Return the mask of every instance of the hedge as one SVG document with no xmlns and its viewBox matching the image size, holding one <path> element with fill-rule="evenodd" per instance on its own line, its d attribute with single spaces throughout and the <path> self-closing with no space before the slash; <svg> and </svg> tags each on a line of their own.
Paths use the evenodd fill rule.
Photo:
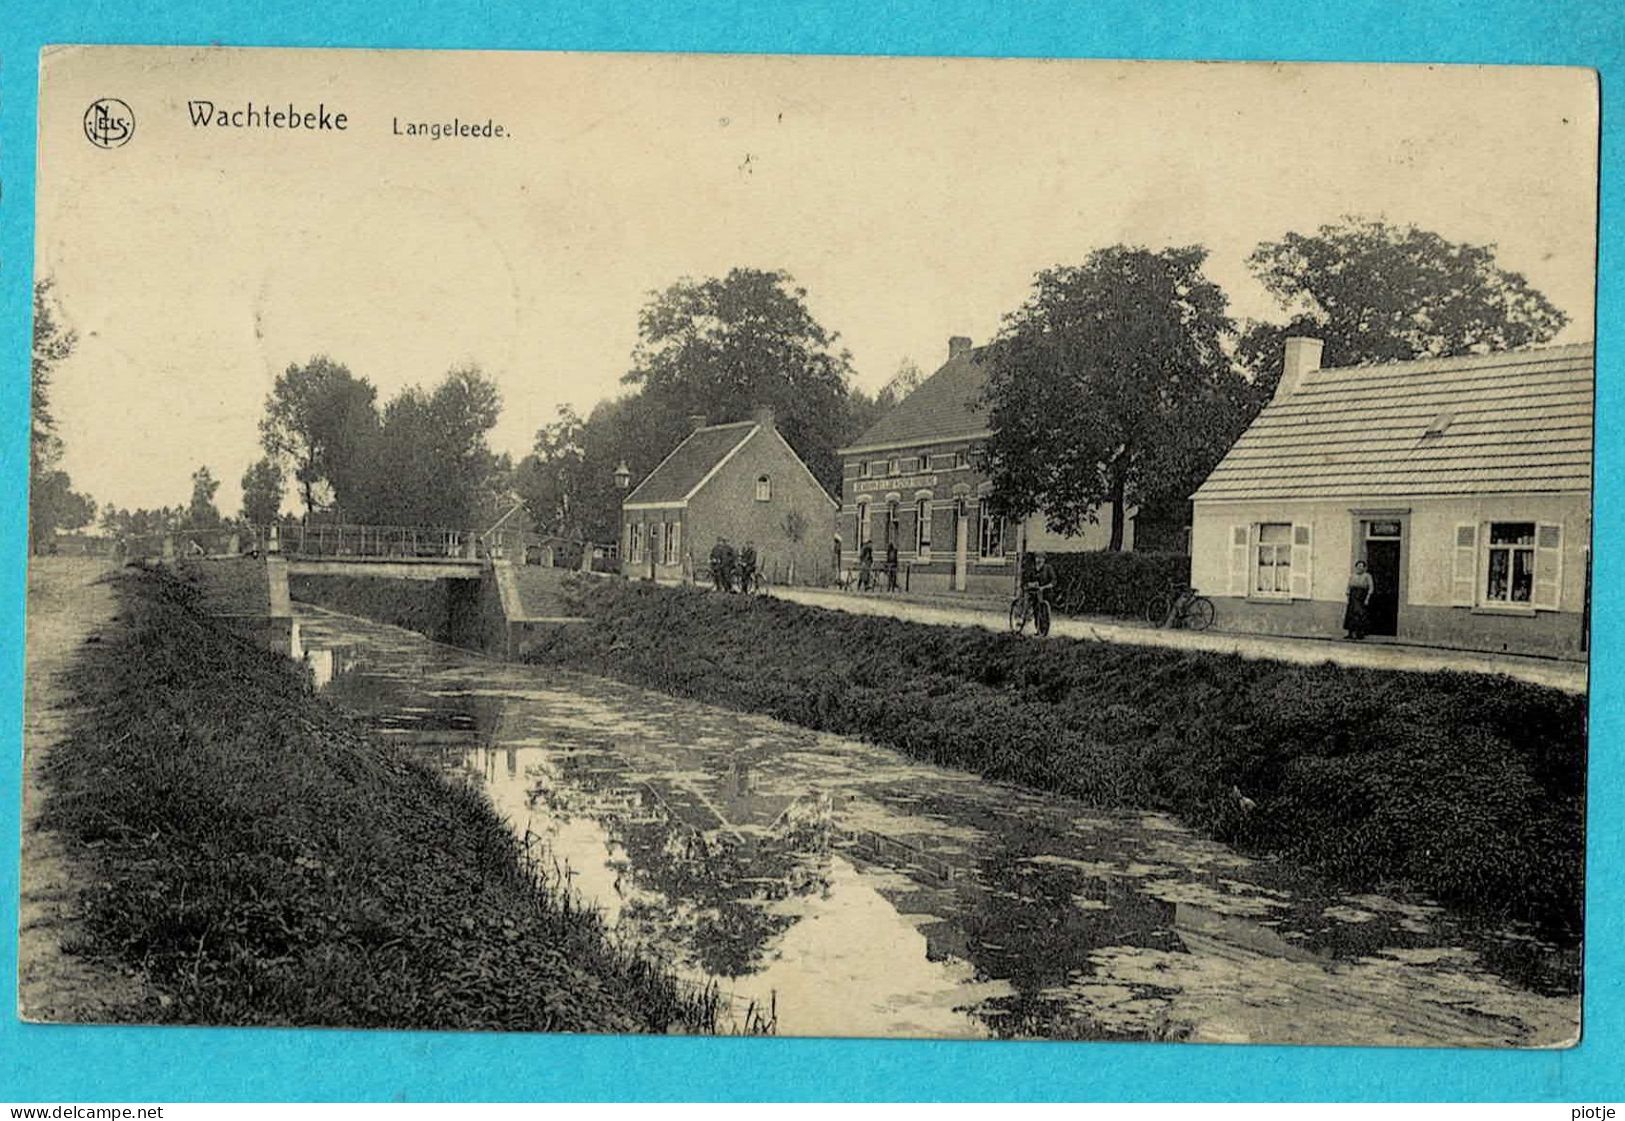
<svg viewBox="0 0 1625 1121">
<path fill-rule="evenodd" d="M 1179 553 L 1130 552 L 1088 552 L 1048 554 L 1048 561 L 1056 569 L 1057 585 L 1053 605 L 1060 613 L 1072 615 L 1106 615 L 1137 618 L 1143 617 L 1145 605 L 1153 597 L 1166 591 L 1172 582 L 1188 583 L 1190 576 L 1190 556 Z"/>
</svg>

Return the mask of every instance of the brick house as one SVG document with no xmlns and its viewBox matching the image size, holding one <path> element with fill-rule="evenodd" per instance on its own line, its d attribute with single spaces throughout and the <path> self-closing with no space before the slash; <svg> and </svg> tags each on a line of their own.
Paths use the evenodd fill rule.
<svg viewBox="0 0 1625 1121">
<path fill-rule="evenodd" d="M 1217 606 L 1217 625 L 1224 629 L 1340 638 L 1347 583 L 1356 561 L 1365 561 L 1375 582 L 1372 636 L 1478 650 L 1578 655 L 1588 643 L 1594 347 L 1588 343 L 1440 359 L 1322 369 L 1318 339 L 1288 338 L 1282 379 L 1272 400 L 1193 496 L 1192 580 Z"/>
<path fill-rule="evenodd" d="M 1018 525 L 981 511 L 992 486 L 975 466 L 975 452 L 990 434 L 987 410 L 981 399 L 987 380 L 983 349 L 958 336 L 950 339 L 948 361 L 851 445 L 838 450 L 844 461 L 842 501 L 838 521 L 843 569 L 856 567 L 863 543 L 872 544 L 877 568 L 884 560 L 887 542 L 895 542 L 911 590 L 948 590 L 1007 594 L 1013 585 L 1015 559 L 1020 549 L 1056 552 L 1104 550 L 1110 541 L 1106 518 L 1069 537 L 1050 532 L 1038 516 Z M 1133 548 L 1132 510 L 1125 526 L 1123 548 Z"/>
<path fill-rule="evenodd" d="M 757 551 L 759 568 L 773 583 L 826 583 L 833 565 L 830 546 L 836 504 L 774 425 L 771 410 L 763 410 L 747 421 L 708 426 L 701 423 L 627 495 L 622 504 L 621 550 L 622 572 L 675 582 L 707 574 L 710 551 L 720 535 L 737 548 L 750 541 Z"/>
</svg>

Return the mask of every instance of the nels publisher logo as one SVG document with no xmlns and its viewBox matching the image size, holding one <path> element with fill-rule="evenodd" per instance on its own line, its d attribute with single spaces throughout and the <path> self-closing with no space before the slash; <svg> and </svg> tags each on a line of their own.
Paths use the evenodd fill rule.
<svg viewBox="0 0 1625 1121">
<path fill-rule="evenodd" d="M 93 102 L 86 111 L 83 121 L 84 132 L 90 142 L 100 148 L 109 149 L 119 147 L 128 142 L 133 134 L 135 123 L 133 112 L 128 104 L 117 98 L 102 98 Z"/>
</svg>

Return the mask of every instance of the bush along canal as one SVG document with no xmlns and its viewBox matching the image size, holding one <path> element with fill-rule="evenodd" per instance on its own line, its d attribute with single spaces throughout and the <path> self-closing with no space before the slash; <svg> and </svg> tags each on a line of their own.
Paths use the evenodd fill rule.
<svg viewBox="0 0 1625 1121">
<path fill-rule="evenodd" d="M 67 677 L 77 713 L 44 765 L 46 799 L 38 826 L 56 832 L 87 874 L 78 942 L 67 949 L 138 981 L 126 1005 L 102 1009 L 97 1018 L 196 1023 L 640 1032 L 702 1031 L 733 1026 L 716 993 L 684 983 L 656 963 L 613 942 L 599 914 L 584 907 L 534 846 L 528 851 L 478 791 L 445 782 L 432 764 L 399 749 L 312 693 L 308 668 L 255 645 L 192 609 L 196 590 L 174 575 L 128 571 L 116 579 L 122 609 L 111 629 L 83 649 Z"/>
<path fill-rule="evenodd" d="M 1069 721 L 1063 647 L 1044 647 L 1053 676 L 1041 704 L 1023 646 L 983 635 L 1007 656 L 990 668 L 967 636 L 773 603 L 592 582 L 581 595 L 600 623 L 562 630 L 539 652 L 547 667 L 497 663 L 386 625 L 300 605 L 299 636 L 321 691 L 401 747 L 483 794 L 626 946 L 658 958 L 692 988 L 725 994 L 730 1004 L 770 1009 L 779 1033 L 1553 1046 L 1574 1040 L 1579 1027 L 1573 951 L 1529 924 L 1448 910 L 1395 882 L 1353 884 L 1303 870 L 1303 861 L 1240 850 L 1194 832 L 1167 811 L 1229 773 L 1204 765 L 1163 798 L 1154 785 L 1192 765 L 1189 759 L 1154 760 L 1178 741 L 1156 730 L 1178 695 L 1187 724 L 1210 710 L 1236 735 L 1237 689 L 1262 703 L 1263 680 L 1231 682 L 1222 666 L 1122 666 L 1120 691 L 1099 706 L 1142 704 L 1142 714 L 1112 713 L 1116 748 L 1138 762 L 1068 778 L 1077 755 L 1035 758 L 1008 725 L 1015 702 L 1030 705 L 1051 735 L 1064 738 Z M 941 726 L 966 723 L 965 743 L 993 745 L 987 766 L 953 748 Z M 913 691 L 889 679 L 893 662 L 941 675 Z M 969 681 L 988 711 L 933 701 Z M 898 705 L 860 740 L 859 697 L 877 713 Z M 1247 835 L 1226 823 L 1223 798 L 1212 795 L 1212 832 Z M 1258 814 L 1278 795 L 1242 767 L 1259 791 Z M 800 717 L 794 724 L 743 710 L 755 707 Z M 1300 699 L 1296 719 L 1308 727 L 1317 712 Z M 1177 694 L 1179 680 L 1196 681 L 1204 695 Z"/>
</svg>

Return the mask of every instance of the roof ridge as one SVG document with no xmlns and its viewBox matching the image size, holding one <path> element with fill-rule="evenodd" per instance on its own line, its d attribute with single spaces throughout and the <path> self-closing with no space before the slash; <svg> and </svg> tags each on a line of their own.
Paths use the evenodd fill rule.
<svg viewBox="0 0 1625 1121">
<path fill-rule="evenodd" d="M 716 432 L 732 428 L 747 428 L 753 430 L 760 424 L 754 419 L 744 421 L 732 422 L 721 425 L 711 425 L 695 428 L 685 435 L 627 495 L 623 501 L 623 505 L 636 502 L 639 494 L 656 481 L 669 464 L 676 460 L 681 451 L 703 433 Z M 744 440 L 740 439 L 723 452 L 725 456 Z"/>
<path fill-rule="evenodd" d="M 1323 366 L 1307 372 L 1311 375 L 1347 371 L 1392 370 L 1403 367 L 1431 364 L 1483 361 L 1490 361 L 1493 366 L 1507 361 L 1528 360 L 1534 356 L 1572 350 L 1594 349 L 1596 341 L 1592 340 L 1555 344 L 1538 344 L 1526 347 L 1455 355 L 1441 355 L 1358 363 L 1340 366 Z"/>
</svg>

